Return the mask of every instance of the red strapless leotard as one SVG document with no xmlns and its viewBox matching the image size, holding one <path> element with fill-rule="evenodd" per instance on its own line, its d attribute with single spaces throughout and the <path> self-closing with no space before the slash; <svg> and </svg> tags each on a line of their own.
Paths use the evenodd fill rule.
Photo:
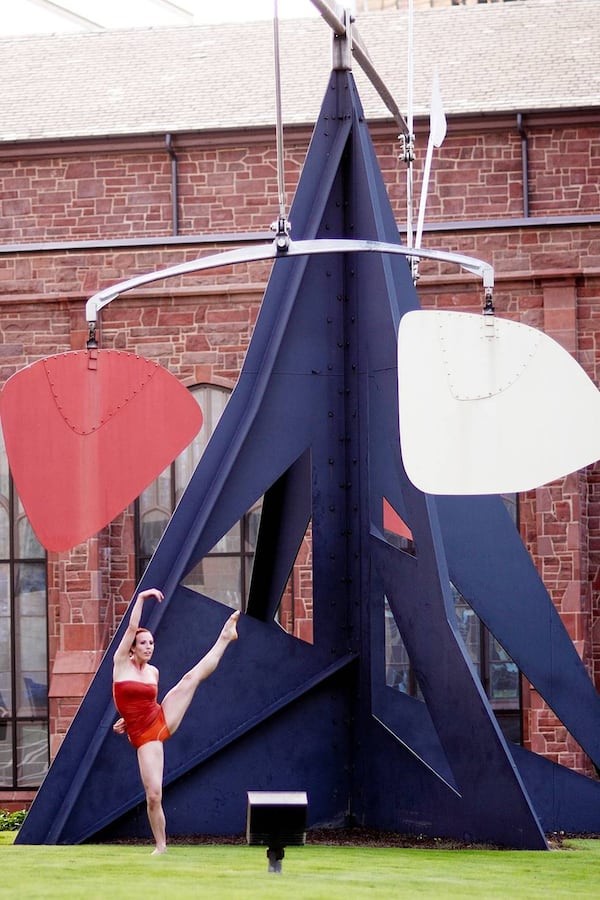
<svg viewBox="0 0 600 900">
<path fill-rule="evenodd" d="M 113 683 L 113 693 L 114 701 L 118 711 L 125 721 L 127 735 L 133 746 L 137 748 L 150 741 L 158 740 L 163 741 L 170 737 L 170 733 L 165 721 L 163 709 L 157 701 L 158 688 L 156 684 L 145 683 L 134 681 L 119 681 Z"/>
</svg>

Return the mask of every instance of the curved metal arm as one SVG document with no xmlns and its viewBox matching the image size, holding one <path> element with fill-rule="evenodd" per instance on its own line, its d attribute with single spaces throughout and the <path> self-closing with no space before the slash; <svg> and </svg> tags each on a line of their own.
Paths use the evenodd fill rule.
<svg viewBox="0 0 600 900">
<path fill-rule="evenodd" d="M 482 278 L 486 294 L 490 293 L 494 284 L 494 271 L 491 265 L 475 258 L 450 252 L 435 250 L 413 249 L 402 245 L 375 241 L 343 239 L 319 239 L 290 242 L 282 248 L 276 240 L 268 244 L 220 252 L 164 269 L 135 276 L 96 293 L 86 302 L 86 320 L 90 326 L 95 324 L 98 311 L 125 292 L 156 281 L 190 273 L 239 263 L 297 256 L 337 253 L 371 252 L 422 258 L 453 263 Z"/>
</svg>

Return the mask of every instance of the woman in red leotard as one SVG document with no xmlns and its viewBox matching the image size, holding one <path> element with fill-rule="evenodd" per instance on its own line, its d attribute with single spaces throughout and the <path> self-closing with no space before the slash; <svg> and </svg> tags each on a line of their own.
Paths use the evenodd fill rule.
<svg viewBox="0 0 600 900">
<path fill-rule="evenodd" d="M 139 593 L 134 603 L 127 628 L 113 658 L 113 697 L 121 717 L 113 727 L 116 732 L 126 734 L 137 751 L 139 769 L 146 796 L 148 816 L 155 842 L 154 855 L 166 852 L 166 827 L 162 801 L 162 786 L 164 762 L 163 744 L 178 728 L 199 684 L 216 669 L 229 643 L 237 639 L 237 622 L 240 614 L 237 610 L 228 619 L 214 645 L 208 652 L 166 695 L 160 705 L 157 701 L 159 671 L 150 662 L 154 649 L 154 638 L 147 629 L 139 627 L 144 601 L 151 597 L 162 603 L 163 595 L 160 590 L 153 588 Z"/>
</svg>

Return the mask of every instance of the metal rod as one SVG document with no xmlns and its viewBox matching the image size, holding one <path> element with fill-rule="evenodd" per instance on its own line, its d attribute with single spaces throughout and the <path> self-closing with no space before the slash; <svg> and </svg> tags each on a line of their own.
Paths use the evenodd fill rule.
<svg viewBox="0 0 600 900">
<path fill-rule="evenodd" d="M 169 132 L 165 137 L 165 144 L 171 160 L 171 189 L 172 211 L 172 228 L 173 236 L 177 236 L 179 232 L 178 195 L 178 159 L 173 146 L 172 136 Z"/>
<path fill-rule="evenodd" d="M 327 0 L 312 0 L 312 2 L 326 22 L 332 29 L 336 35 L 343 37 L 346 31 L 343 8 L 338 4 L 334 2 L 327 2 Z"/>
<path fill-rule="evenodd" d="M 409 132 L 412 136 L 414 125 L 414 0 L 409 0 L 408 7 L 408 42 L 407 65 L 407 123 Z"/>
<path fill-rule="evenodd" d="M 427 195 L 432 161 L 434 145 L 430 134 L 428 141 L 426 156 L 422 180 L 420 201 L 415 241 L 415 246 L 418 250 L 421 244 Z"/>
<path fill-rule="evenodd" d="M 523 212 L 525 217 L 529 218 L 529 180 L 528 171 L 529 167 L 528 162 L 528 137 L 524 126 L 522 113 L 520 111 L 517 115 L 517 128 L 521 138 L 522 164 L 522 179 L 523 201 Z"/>
<path fill-rule="evenodd" d="M 414 167 L 415 147 L 414 124 L 414 1 L 409 0 L 408 11 L 408 43 L 407 66 L 407 131 L 404 136 L 404 160 L 407 166 L 406 175 L 406 214 L 407 218 L 406 239 L 408 247 L 413 247 L 414 243 L 413 239 L 414 183 Z M 413 279 L 415 283 L 418 279 L 418 260 L 412 259 L 411 264 Z"/>
<path fill-rule="evenodd" d="M 494 284 L 494 268 L 482 260 L 460 254 L 436 250 L 412 249 L 399 244 L 364 240 L 340 239 L 318 239 L 289 242 L 283 253 L 276 239 L 272 243 L 260 246 L 243 248 L 212 254 L 171 267 L 136 276 L 94 294 L 86 303 L 86 320 L 90 326 L 96 321 L 98 311 L 125 292 L 153 282 L 181 275 L 234 264 L 269 259 L 283 259 L 288 257 L 340 253 L 370 252 L 421 258 L 453 263 L 482 278 L 484 287 L 490 291 Z"/>
<path fill-rule="evenodd" d="M 408 132 L 408 126 L 401 112 L 392 95 L 379 75 L 372 63 L 356 29 L 353 30 L 353 41 L 352 52 L 357 61 L 375 88 L 401 130 Z"/>
<path fill-rule="evenodd" d="M 392 95 L 379 75 L 370 59 L 368 52 L 357 30 L 353 27 L 352 38 L 352 53 L 376 90 L 398 125 L 404 131 L 408 131 L 408 127 Z M 337 36 L 341 38 L 346 36 L 346 27 L 344 23 L 344 8 L 331 0 L 310 0 Z"/>
<path fill-rule="evenodd" d="M 282 115 L 279 39 L 278 0 L 274 0 L 274 54 L 275 76 L 276 116 L 276 139 L 279 215 L 280 222 L 284 222 L 286 217 L 285 201 L 284 172 L 283 128 Z"/>
</svg>

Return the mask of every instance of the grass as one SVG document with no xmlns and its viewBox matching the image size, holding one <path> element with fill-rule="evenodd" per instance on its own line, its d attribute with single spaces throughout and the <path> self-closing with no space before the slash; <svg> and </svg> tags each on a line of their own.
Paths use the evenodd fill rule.
<svg viewBox="0 0 600 900">
<path fill-rule="evenodd" d="M 282 874 L 268 874 L 265 848 L 227 845 L 176 845 L 161 857 L 150 857 L 151 846 L 107 845 L 56 846 L 11 846 L 15 833 L 0 834 L 1 895 L 8 897 L 76 900 L 120 900 L 134 896 L 228 900 L 339 900 L 396 898 L 463 898 L 525 900 L 571 898 L 597 898 L 600 893 L 600 840 L 576 839 L 566 842 L 561 849 L 548 852 L 474 850 L 439 850 L 369 847 L 309 846 L 287 848 Z"/>
</svg>

